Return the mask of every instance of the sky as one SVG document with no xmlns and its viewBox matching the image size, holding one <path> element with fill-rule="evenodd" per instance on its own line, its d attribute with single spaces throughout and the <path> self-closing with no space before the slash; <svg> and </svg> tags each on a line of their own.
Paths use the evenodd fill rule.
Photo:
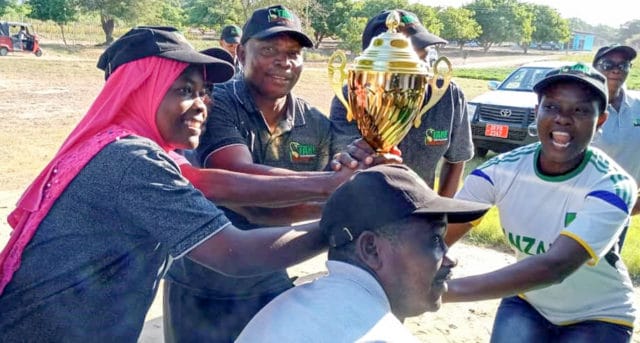
<svg viewBox="0 0 640 343">
<path fill-rule="evenodd" d="M 527 1 L 519 0 L 521 2 L 526 2 L 544 5 L 554 8 L 558 11 L 563 18 L 569 18 L 576 17 L 581 19 L 591 25 L 597 25 L 601 24 L 610 26 L 617 28 L 626 22 L 631 20 L 640 19 L 640 11 L 632 10 L 630 5 L 635 1 L 623 0 L 525 0 Z M 470 0 L 412 0 L 429 6 L 447 6 L 456 7 L 473 2 Z"/>
</svg>

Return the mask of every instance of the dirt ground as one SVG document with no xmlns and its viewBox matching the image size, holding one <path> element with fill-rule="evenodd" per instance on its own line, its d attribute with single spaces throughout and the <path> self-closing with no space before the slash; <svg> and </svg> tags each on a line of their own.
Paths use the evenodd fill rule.
<svg viewBox="0 0 640 343">
<path fill-rule="evenodd" d="M 43 57 L 37 58 L 32 55 L 12 55 L 0 58 L 0 93 L 3 99 L 0 103 L 0 185 L 0 246 L 4 246 L 10 232 L 6 217 L 25 188 L 55 153 L 64 139 L 91 104 L 103 83 L 103 74 L 94 67 L 100 49 L 79 49 L 71 54 L 49 52 L 45 43 Z M 426 342 L 488 342 L 497 301 L 485 301 L 475 303 L 445 304 L 437 313 L 429 313 L 407 320 L 406 324 L 417 337 Z M 498 268 L 514 260 L 509 255 L 489 249 L 485 249 L 463 244 L 452 247 L 452 255 L 458 258 L 459 264 L 455 271 L 455 276 L 470 275 Z M 306 79 L 303 73 L 303 78 L 295 92 L 325 111 L 327 111 L 332 94 L 327 82 Z M 161 304 L 157 298 L 150 311 L 140 342 L 161 342 Z M 324 270 L 325 255 L 321 255 L 291 269 L 292 274 L 301 276 L 314 275 Z M 461 64 L 490 66 L 505 63 L 505 55 L 486 57 L 453 58 L 454 67 Z M 520 55 L 511 57 L 512 61 L 524 63 L 526 58 Z M 323 68 L 322 64 L 310 67 Z M 640 341 L 636 332 L 636 343 Z M 526 59 L 542 58 L 534 56 Z"/>
</svg>

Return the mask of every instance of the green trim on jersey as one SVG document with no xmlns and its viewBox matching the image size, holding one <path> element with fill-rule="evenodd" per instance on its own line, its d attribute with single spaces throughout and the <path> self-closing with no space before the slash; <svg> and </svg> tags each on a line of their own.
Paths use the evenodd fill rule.
<svg viewBox="0 0 640 343">
<path fill-rule="evenodd" d="M 538 168 L 538 164 L 537 162 L 540 156 L 541 149 L 538 149 L 534 158 L 534 168 L 536 176 L 543 180 L 550 182 L 562 182 L 570 179 L 581 173 L 585 168 L 590 161 L 593 155 L 593 151 L 590 149 L 586 149 L 585 154 L 582 160 L 578 166 L 568 173 L 556 176 L 551 176 L 543 174 Z"/>
</svg>

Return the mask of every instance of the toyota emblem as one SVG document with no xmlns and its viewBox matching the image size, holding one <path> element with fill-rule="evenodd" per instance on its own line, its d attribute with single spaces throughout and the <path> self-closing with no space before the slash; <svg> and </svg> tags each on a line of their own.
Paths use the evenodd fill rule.
<svg viewBox="0 0 640 343">
<path fill-rule="evenodd" d="M 512 113 L 510 109 L 504 109 L 500 110 L 500 116 L 503 117 L 507 117 L 511 116 Z"/>
</svg>

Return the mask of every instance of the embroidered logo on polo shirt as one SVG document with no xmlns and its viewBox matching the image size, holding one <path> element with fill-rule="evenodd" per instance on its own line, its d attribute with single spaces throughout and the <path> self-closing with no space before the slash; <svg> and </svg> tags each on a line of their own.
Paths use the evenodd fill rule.
<svg viewBox="0 0 640 343">
<path fill-rule="evenodd" d="M 291 142 L 289 146 L 290 148 L 290 157 L 292 162 L 309 162 L 316 158 L 316 146 L 312 144 L 306 144 L 295 142 Z"/>
<path fill-rule="evenodd" d="M 634 127 L 640 127 L 640 118 L 634 118 L 632 122 Z"/>
<path fill-rule="evenodd" d="M 432 128 L 428 128 L 425 132 L 425 145 L 442 145 L 447 143 L 449 134 L 448 135 L 448 130 L 436 130 Z"/>
</svg>

